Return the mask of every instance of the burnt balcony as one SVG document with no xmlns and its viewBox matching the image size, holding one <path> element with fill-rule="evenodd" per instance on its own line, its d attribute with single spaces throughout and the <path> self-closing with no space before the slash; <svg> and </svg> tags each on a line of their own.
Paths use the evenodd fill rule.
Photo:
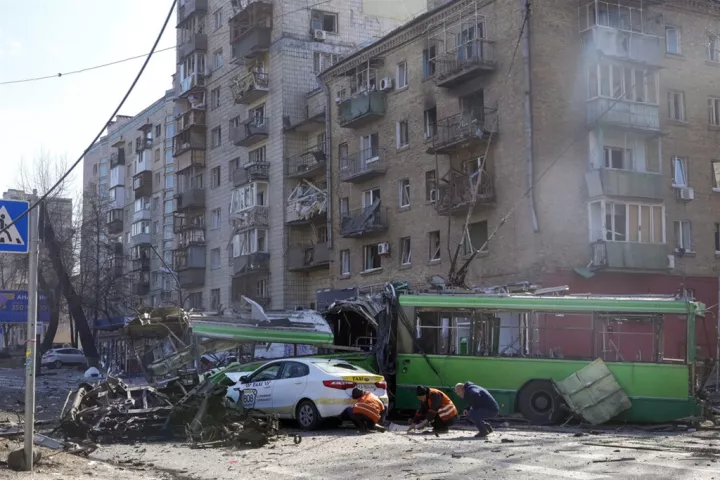
<svg viewBox="0 0 720 480">
<path fill-rule="evenodd" d="M 144 296 L 149 294 L 150 290 L 150 281 L 138 281 L 133 283 L 132 291 L 134 295 L 140 296 Z"/>
<path fill-rule="evenodd" d="M 475 39 L 455 48 L 436 59 L 437 70 L 434 78 L 437 85 L 448 89 L 457 87 L 485 72 L 492 72 L 496 69 L 494 43 L 483 39 Z"/>
<path fill-rule="evenodd" d="M 271 1 L 259 0 L 249 0 L 245 7 L 240 10 L 230 20 L 230 42 L 233 54 L 233 60 L 237 61 L 246 58 L 250 58 L 269 49 L 270 45 L 273 22 L 273 6 Z"/>
<path fill-rule="evenodd" d="M 109 234 L 114 235 L 121 234 L 123 231 L 124 213 L 124 209 L 113 209 L 107 212 L 107 228 Z"/>
<path fill-rule="evenodd" d="M 266 117 L 253 117 L 244 121 L 239 125 L 235 127 L 231 127 L 229 134 L 230 140 L 235 146 L 249 147 L 254 145 L 263 140 L 268 138 L 268 130 L 269 119 Z"/>
<path fill-rule="evenodd" d="M 231 90 L 236 104 L 249 104 L 261 99 L 269 93 L 269 74 L 261 72 L 251 72 L 244 75 L 235 77 L 230 83 Z"/>
<path fill-rule="evenodd" d="M 191 245 L 186 247 L 177 249 L 173 251 L 173 268 L 177 273 L 178 281 L 182 288 L 192 288 L 204 286 L 205 280 L 206 258 L 206 247 L 203 245 Z"/>
<path fill-rule="evenodd" d="M 588 126 L 593 127 L 600 125 L 608 125 L 641 132 L 660 132 L 660 120 L 659 105 L 631 102 L 619 99 L 607 98 L 598 97 L 587 101 L 587 118 Z"/>
<path fill-rule="evenodd" d="M 239 278 L 253 275 L 262 274 L 266 275 L 269 274 L 269 253 L 259 252 L 238 256 L 233 258 L 233 278 Z"/>
<path fill-rule="evenodd" d="M 316 89 L 306 95 L 305 105 L 302 113 L 292 111 L 284 113 L 283 118 L 283 127 L 285 131 L 292 131 L 300 133 L 310 133 L 325 125 L 327 98 L 321 89 Z"/>
<path fill-rule="evenodd" d="M 232 213 L 233 218 L 237 220 L 237 230 L 245 230 L 253 228 L 263 228 L 268 226 L 268 222 L 269 208 L 266 206 L 256 206 L 236 213 Z"/>
<path fill-rule="evenodd" d="M 195 33 L 190 36 L 188 40 L 177 47 L 177 63 L 182 63 L 183 59 L 194 52 L 206 52 L 208 47 L 208 42 L 207 35 L 202 33 Z"/>
<path fill-rule="evenodd" d="M 173 138 L 173 156 L 178 157 L 191 150 L 206 150 L 206 132 L 203 130 L 186 130 Z"/>
<path fill-rule="evenodd" d="M 460 113 L 440 120 L 436 122 L 431 144 L 427 149 L 427 154 L 448 154 L 455 153 L 462 149 L 468 148 L 487 143 L 491 136 L 497 136 L 497 110 L 486 108 L 479 114 Z"/>
<path fill-rule="evenodd" d="M 133 188 L 136 198 L 148 196 L 152 195 L 152 172 L 147 170 L 137 174 L 133 178 Z"/>
<path fill-rule="evenodd" d="M 668 256 L 670 252 L 667 244 L 656 244 L 632 242 L 616 242 L 600 240 L 591 243 L 591 259 L 590 270 L 596 270 L 603 269 L 657 271 L 666 271 L 668 267 Z"/>
<path fill-rule="evenodd" d="M 180 211 L 188 209 L 205 209 L 205 190 L 201 188 L 193 188 L 175 195 L 176 201 L 176 210 Z"/>
<path fill-rule="evenodd" d="M 376 148 L 369 148 L 339 159 L 340 170 L 339 175 L 340 181 L 350 183 L 357 183 L 366 181 L 385 174 L 387 169 L 384 149 Z"/>
<path fill-rule="evenodd" d="M 197 127 L 203 129 L 206 127 L 206 112 L 204 108 L 192 108 L 176 116 L 176 124 L 177 132 L 175 137 L 181 136 L 183 132 L 193 127 Z"/>
<path fill-rule="evenodd" d="M 145 137 L 141 137 L 136 139 L 136 143 L 135 147 L 136 153 L 141 153 L 145 150 L 147 149 L 151 149 L 153 145 L 153 141 L 152 138 Z"/>
<path fill-rule="evenodd" d="M 315 146 L 300 154 L 287 158 L 287 177 L 293 179 L 307 179 L 326 174 L 327 158 L 326 154 L 322 146 Z"/>
<path fill-rule="evenodd" d="M 435 203 L 435 208 L 439 215 L 465 215 L 471 205 L 477 206 L 487 204 L 494 204 L 495 198 L 494 182 L 491 176 L 484 173 L 481 178 L 480 183 L 477 187 L 477 193 L 474 195 L 475 182 L 477 181 L 477 174 L 469 176 L 453 170 L 443 178 L 438 187 L 437 201 Z"/>
<path fill-rule="evenodd" d="M 205 217 L 204 213 L 194 215 L 190 215 L 179 213 L 175 213 L 173 219 L 173 232 L 176 234 L 188 231 L 189 230 L 205 230 Z"/>
<path fill-rule="evenodd" d="M 347 238 L 356 238 L 379 233 L 387 231 L 388 227 L 387 216 L 387 208 L 381 206 L 379 201 L 370 206 L 347 212 L 341 212 L 340 216 L 341 230 L 341 236 Z"/>
<path fill-rule="evenodd" d="M 289 271 L 305 272 L 323 269 L 328 269 L 330 262 L 330 254 L 327 242 L 313 245 L 301 245 L 291 246 L 287 251 L 287 267 Z"/>
<path fill-rule="evenodd" d="M 178 6 L 178 23 L 182 22 L 194 14 L 203 14 L 207 12 L 208 6 L 208 0 L 184 0 L 186 1 Z"/>
<path fill-rule="evenodd" d="M 233 184 L 237 187 L 256 180 L 267 180 L 269 175 L 269 162 L 255 162 L 246 164 L 242 167 L 237 168 L 233 173 Z"/>
<path fill-rule="evenodd" d="M 206 154 L 204 150 L 185 150 L 182 154 L 175 156 L 175 162 L 177 166 L 177 173 L 182 172 L 190 168 L 195 168 L 199 169 L 205 167 Z"/>
<path fill-rule="evenodd" d="M 376 91 L 367 92 L 367 91 L 358 94 L 350 98 L 343 101 L 338 104 L 338 121 L 341 127 L 346 128 L 357 128 L 365 125 L 384 116 L 386 112 L 386 92 Z"/>
<path fill-rule="evenodd" d="M 323 191 L 322 206 L 319 200 L 311 202 L 291 202 L 286 208 L 286 224 L 293 226 L 316 224 L 326 222 L 327 218 L 327 212 L 324 205 L 327 191 Z"/>
<path fill-rule="evenodd" d="M 116 152 L 111 153 L 110 158 L 110 167 L 112 168 L 119 165 L 125 165 L 126 158 L 125 155 L 125 149 L 121 149 Z"/>
<path fill-rule="evenodd" d="M 204 74 L 198 73 L 194 73 L 181 80 L 177 80 L 176 91 L 176 95 L 179 97 L 185 97 L 191 93 L 200 89 L 204 89 L 206 85 L 207 80 Z"/>
</svg>

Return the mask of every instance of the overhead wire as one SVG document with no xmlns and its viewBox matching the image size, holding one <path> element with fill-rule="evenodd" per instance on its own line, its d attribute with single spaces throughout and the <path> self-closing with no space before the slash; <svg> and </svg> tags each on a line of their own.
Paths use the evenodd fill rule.
<svg viewBox="0 0 720 480">
<path fill-rule="evenodd" d="M 108 119 L 103 125 L 90 144 L 64 174 L 59 178 L 55 184 L 44 193 L 26 210 L 14 219 L 0 231 L 0 233 L 6 232 L 31 211 L 36 208 L 46 200 L 51 193 L 61 185 L 72 172 L 82 161 L 85 156 L 92 148 L 105 131 L 109 123 L 111 123 L 125 103 L 134 89 L 149 63 L 172 16 L 177 0 L 173 0 L 160 32 L 155 40 L 150 52 L 147 56 L 134 80 L 118 105 Z"/>
</svg>

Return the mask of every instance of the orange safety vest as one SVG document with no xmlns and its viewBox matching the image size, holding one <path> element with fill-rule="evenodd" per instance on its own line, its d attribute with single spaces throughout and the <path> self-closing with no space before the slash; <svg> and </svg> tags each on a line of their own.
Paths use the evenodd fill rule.
<svg viewBox="0 0 720 480">
<path fill-rule="evenodd" d="M 366 416 L 375 423 L 379 423 L 383 411 L 385 407 L 381 400 L 375 395 L 370 392 L 365 392 L 357 401 L 353 406 L 353 414 L 362 414 Z"/>
<path fill-rule="evenodd" d="M 456 416 L 458 412 L 452 400 L 443 392 L 433 388 L 429 388 L 429 393 L 426 398 L 426 407 L 428 411 L 437 414 L 444 422 Z M 440 408 L 436 411 L 431 408 L 431 396 L 434 394 L 441 395 L 442 399 Z"/>
</svg>

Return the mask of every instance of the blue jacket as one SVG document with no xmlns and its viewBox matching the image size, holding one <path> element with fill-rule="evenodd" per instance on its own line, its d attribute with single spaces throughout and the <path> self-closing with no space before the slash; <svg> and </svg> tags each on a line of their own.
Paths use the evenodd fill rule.
<svg viewBox="0 0 720 480">
<path fill-rule="evenodd" d="M 466 382 L 464 385 L 465 391 L 464 400 L 468 407 L 475 409 L 481 409 L 490 411 L 499 412 L 499 406 L 497 402 L 487 390 L 470 382 Z"/>
</svg>

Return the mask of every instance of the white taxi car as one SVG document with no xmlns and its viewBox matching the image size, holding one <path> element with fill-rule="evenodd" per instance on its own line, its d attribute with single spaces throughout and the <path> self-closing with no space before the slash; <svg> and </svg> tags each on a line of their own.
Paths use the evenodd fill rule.
<svg viewBox="0 0 720 480">
<path fill-rule="evenodd" d="M 354 388 L 372 392 L 380 398 L 387 408 L 389 401 L 385 379 L 381 375 L 377 375 L 341 360 L 313 358 L 294 358 L 277 360 L 266 363 L 251 373 L 241 376 L 233 386 L 228 387 L 225 400 L 229 406 L 241 406 L 246 409 L 253 409 L 265 413 L 277 413 L 281 419 L 296 419 L 302 428 L 308 430 L 316 428 L 323 420 L 340 416 L 347 407 L 355 403 L 351 395 Z"/>
</svg>

